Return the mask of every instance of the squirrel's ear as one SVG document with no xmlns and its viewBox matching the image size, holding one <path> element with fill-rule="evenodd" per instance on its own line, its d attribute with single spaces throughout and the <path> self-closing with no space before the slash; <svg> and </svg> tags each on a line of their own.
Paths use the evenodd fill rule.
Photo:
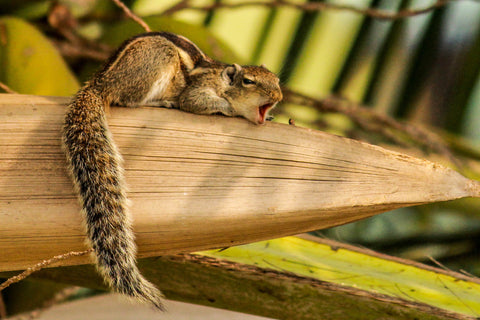
<svg viewBox="0 0 480 320">
<path fill-rule="evenodd" d="M 235 79 L 240 73 L 242 69 L 242 67 L 241 66 L 237 64 L 227 66 L 222 72 L 222 75 L 223 79 L 229 83 L 231 85 L 232 85 Z"/>
</svg>

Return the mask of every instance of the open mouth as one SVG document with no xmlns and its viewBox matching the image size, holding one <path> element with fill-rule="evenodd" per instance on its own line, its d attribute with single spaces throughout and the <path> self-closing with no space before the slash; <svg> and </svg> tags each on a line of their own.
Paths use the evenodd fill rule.
<svg viewBox="0 0 480 320">
<path fill-rule="evenodd" d="M 265 122 L 265 118 L 268 111 L 268 110 L 272 108 L 272 103 L 268 103 L 263 105 L 258 108 L 259 116 L 259 123 L 263 124 Z"/>
</svg>

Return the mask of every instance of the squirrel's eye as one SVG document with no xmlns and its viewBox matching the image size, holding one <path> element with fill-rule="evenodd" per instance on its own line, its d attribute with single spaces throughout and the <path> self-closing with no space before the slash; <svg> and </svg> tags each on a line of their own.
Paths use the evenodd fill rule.
<svg viewBox="0 0 480 320">
<path fill-rule="evenodd" d="M 254 84 L 256 83 L 254 81 L 247 78 L 243 78 L 243 84 L 249 85 Z"/>
</svg>

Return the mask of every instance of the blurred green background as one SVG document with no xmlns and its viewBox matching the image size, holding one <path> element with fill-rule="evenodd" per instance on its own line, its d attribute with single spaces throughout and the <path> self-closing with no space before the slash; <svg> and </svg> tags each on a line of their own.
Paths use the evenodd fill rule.
<svg viewBox="0 0 480 320">
<path fill-rule="evenodd" d="M 480 2 L 458 0 L 424 14 L 401 19 L 378 19 L 349 11 L 328 9 L 317 12 L 307 12 L 291 7 L 245 6 L 237 8 L 221 8 L 211 11 L 184 9 L 169 15 L 162 14 L 180 1 L 124 0 L 125 4 L 144 19 L 153 30 L 166 30 L 182 34 L 194 41 L 208 54 L 220 60 L 245 64 L 264 64 L 279 75 L 284 86 L 319 99 L 332 95 L 344 98 L 400 120 L 420 124 L 441 135 L 454 153 L 463 162 L 462 173 L 480 181 Z M 109 0 L 18 1 L 0 0 L 0 81 L 19 93 L 54 95 L 71 95 L 98 68 L 114 47 L 124 39 L 143 30 Z M 469 199 L 397 210 L 355 223 L 313 233 L 369 247 L 386 253 L 430 263 L 434 259 L 451 268 L 480 276 L 480 200 Z M 293 118 L 296 125 L 314 128 L 411 153 L 450 165 L 443 156 L 424 153 L 419 147 L 396 146 L 380 134 L 356 127 L 348 117 L 337 113 L 326 114 L 310 107 L 285 103 L 274 110 L 275 121 L 286 123 Z M 393 1 L 334 0 L 326 2 L 389 11 L 424 8 L 436 2 L 429 0 Z M 189 2 L 195 6 L 246 2 L 241 0 L 201 0 Z M 304 4 L 321 1 L 292 0 L 293 3 Z"/>
</svg>

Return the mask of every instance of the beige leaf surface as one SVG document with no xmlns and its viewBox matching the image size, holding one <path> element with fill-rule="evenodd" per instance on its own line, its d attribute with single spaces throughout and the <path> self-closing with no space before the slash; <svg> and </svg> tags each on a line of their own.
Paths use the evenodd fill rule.
<svg viewBox="0 0 480 320">
<path fill-rule="evenodd" d="M 113 135 L 125 159 L 126 179 L 130 189 L 131 208 L 141 257 L 202 250 L 229 246 L 285 236 L 346 223 L 399 207 L 479 195 L 479 184 L 443 166 L 360 142 L 312 130 L 273 123 L 256 127 L 245 120 L 215 116 L 199 116 L 178 111 L 153 108 L 112 108 L 108 118 Z M 65 161 L 60 146 L 60 130 L 67 99 L 62 98 L 0 94 L 0 249 L 0 270 L 15 270 L 24 268 L 57 254 L 85 249 L 80 209 L 65 167 Z M 64 261 L 63 265 L 89 262 L 87 257 Z"/>
</svg>

